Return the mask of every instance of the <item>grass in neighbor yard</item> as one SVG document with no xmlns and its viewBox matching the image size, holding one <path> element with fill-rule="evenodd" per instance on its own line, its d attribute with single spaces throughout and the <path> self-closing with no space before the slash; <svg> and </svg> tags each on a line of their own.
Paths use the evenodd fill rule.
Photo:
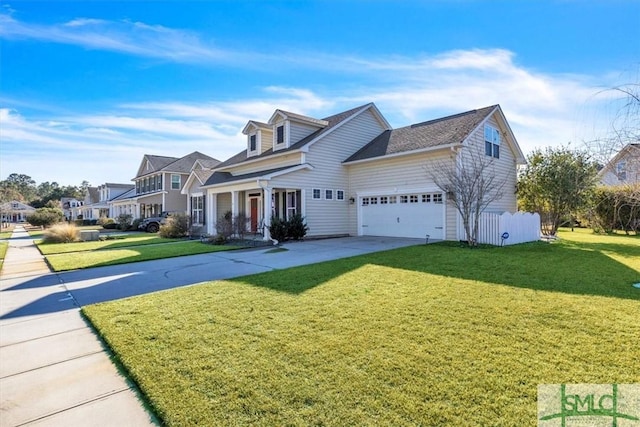
<svg viewBox="0 0 640 427">
<path fill-rule="evenodd" d="M 183 240 L 184 239 L 172 239 L 162 238 L 155 234 L 135 234 L 121 238 L 110 240 L 67 243 L 45 243 L 41 241 L 37 242 L 38 248 L 43 255 L 47 255 L 76 252 L 97 250 L 114 249 L 133 246 L 138 246 L 152 244 L 164 243 Z"/>
<path fill-rule="evenodd" d="M 121 264 L 159 259 L 239 249 L 241 247 L 228 245 L 216 245 L 204 244 L 199 241 L 181 241 L 162 244 L 130 246 L 126 248 L 97 250 L 91 251 L 54 254 L 45 256 L 53 271 L 63 271 Z"/>
<path fill-rule="evenodd" d="M 581 232 L 562 232 L 560 241 L 549 244 L 540 242 L 510 247 L 470 250 L 449 242 L 407 248 L 188 287 L 84 307 L 83 312 L 101 334 L 167 425 L 488 425 L 497 426 L 536 425 L 537 384 L 562 383 L 640 383 L 640 290 L 630 286 L 640 280 L 640 241 L 634 237 L 598 236 Z"/>
<path fill-rule="evenodd" d="M 6 241 L 0 241 L 0 271 L 2 268 L 4 260 L 8 247 L 8 242 Z"/>
</svg>

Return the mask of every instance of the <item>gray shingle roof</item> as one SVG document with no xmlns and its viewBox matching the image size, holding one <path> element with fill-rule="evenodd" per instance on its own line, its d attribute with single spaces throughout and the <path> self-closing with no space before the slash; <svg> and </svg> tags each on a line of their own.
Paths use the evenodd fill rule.
<svg viewBox="0 0 640 427">
<path fill-rule="evenodd" d="M 134 186 L 133 188 L 111 199 L 110 201 L 124 200 L 127 199 L 134 197 L 135 197 L 136 193 L 135 188 Z"/>
<path fill-rule="evenodd" d="M 374 158 L 394 154 L 435 147 L 442 145 L 461 143 L 498 105 L 488 107 L 411 125 L 406 127 L 385 131 L 347 159 L 345 162 L 349 162 Z"/>
<path fill-rule="evenodd" d="M 244 174 L 235 176 L 228 172 L 221 172 L 217 171 L 212 174 L 209 178 L 204 185 L 206 186 L 219 184 L 223 184 L 241 180 L 256 178 L 267 175 L 277 172 L 292 168 L 297 166 L 285 166 L 283 167 L 277 168 Z"/>
<path fill-rule="evenodd" d="M 288 148 L 284 149 L 280 149 L 275 152 L 276 154 L 296 150 L 301 148 L 316 138 L 328 132 L 336 126 L 359 111 L 371 104 L 367 104 L 321 119 L 328 122 L 327 126 L 314 132 L 301 140 L 294 143 Z M 275 153 L 272 148 L 267 150 L 263 153 L 257 156 L 247 157 L 247 150 L 245 149 L 220 164 L 215 168 L 219 168 L 239 164 L 247 160 L 259 159 L 271 156 Z"/>
<path fill-rule="evenodd" d="M 197 151 L 195 151 L 165 166 L 161 169 L 162 171 L 173 172 L 185 173 L 186 174 L 190 173 L 193 166 L 196 160 L 217 160 L 209 156 L 201 153 Z"/>
</svg>

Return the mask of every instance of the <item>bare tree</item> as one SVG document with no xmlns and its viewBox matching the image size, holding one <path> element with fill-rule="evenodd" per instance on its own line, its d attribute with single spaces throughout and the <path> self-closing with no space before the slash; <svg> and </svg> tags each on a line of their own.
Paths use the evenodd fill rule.
<svg viewBox="0 0 640 427">
<path fill-rule="evenodd" d="M 640 143 L 640 83 L 627 83 L 600 91 L 595 96 L 613 96 L 611 103 L 613 111 L 612 117 L 609 119 L 609 131 L 604 135 L 593 140 L 584 142 L 588 150 L 592 157 L 602 165 L 606 164 L 612 157 L 626 146 L 630 144 L 636 144 Z M 637 154 L 637 160 L 640 160 L 640 154 Z"/>
<path fill-rule="evenodd" d="M 473 148 L 469 147 L 463 147 L 458 150 L 457 155 L 448 161 L 437 162 L 433 167 L 426 168 L 427 174 L 434 182 L 436 186 L 446 194 L 447 199 L 457 210 L 460 214 L 463 222 L 466 238 L 469 246 L 476 246 L 478 242 L 479 219 L 481 215 L 491 203 L 499 200 L 503 197 L 506 178 L 498 175 L 495 170 L 493 157 L 485 156 Z"/>
</svg>

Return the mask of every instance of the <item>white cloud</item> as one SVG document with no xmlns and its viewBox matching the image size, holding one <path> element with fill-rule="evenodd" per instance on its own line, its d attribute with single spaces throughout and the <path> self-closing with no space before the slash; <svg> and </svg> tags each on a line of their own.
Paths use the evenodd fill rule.
<svg viewBox="0 0 640 427">
<path fill-rule="evenodd" d="M 172 100 L 118 104 L 104 112 L 67 114 L 53 113 L 41 121 L 27 118 L 8 108 L 0 109 L 3 175 L 13 172 L 27 173 L 37 180 L 52 180 L 50 171 L 37 166 L 37 159 L 46 154 L 47 163 L 53 164 L 57 181 L 74 185 L 86 179 L 95 184 L 107 181 L 127 182 L 134 174 L 144 153 L 178 156 L 197 150 L 223 160 L 244 148 L 246 142 L 240 132 L 248 120 L 266 121 L 276 108 L 292 111 L 320 118 L 373 101 L 393 126 L 397 127 L 499 103 L 502 107 L 524 152 L 540 147 L 562 144 L 572 141 L 576 144 L 604 130 L 603 125 L 589 120 L 610 98 L 594 96 L 607 77 L 572 75 L 555 75 L 531 70 L 517 64 L 515 53 L 501 49 L 476 50 L 453 51 L 431 56 L 380 58 L 341 58 L 335 61 L 352 77 L 348 84 L 338 80 L 321 91 L 302 87 L 270 86 L 253 96 L 230 101 L 203 100 L 199 102 Z M 175 46 L 181 39 L 174 30 L 137 23 L 126 23 L 127 28 L 173 36 Z M 103 23 L 77 20 L 70 28 L 96 27 Z M 4 100 L 9 107 L 22 108 L 19 104 Z M 327 66 L 322 64 L 316 72 L 321 73 Z M 45 175 L 38 179 L 36 172 Z"/>
</svg>

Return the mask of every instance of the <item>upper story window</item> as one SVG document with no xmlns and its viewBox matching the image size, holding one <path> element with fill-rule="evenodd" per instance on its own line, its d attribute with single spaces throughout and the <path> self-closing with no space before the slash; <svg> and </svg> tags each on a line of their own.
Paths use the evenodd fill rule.
<svg viewBox="0 0 640 427">
<path fill-rule="evenodd" d="M 501 139 L 499 130 L 489 125 L 485 125 L 484 133 L 485 145 L 485 154 L 495 158 L 499 158 L 500 154 L 500 145 Z"/>
<path fill-rule="evenodd" d="M 256 151 L 257 147 L 257 135 L 255 134 L 249 136 L 249 150 L 252 151 Z"/>
<path fill-rule="evenodd" d="M 625 181 L 627 177 L 626 168 L 626 163 L 625 161 L 621 161 L 616 164 L 616 174 L 618 178 L 618 180 L 623 181 Z"/>
<path fill-rule="evenodd" d="M 316 200 L 322 199 L 321 198 L 321 189 L 314 188 L 313 190 L 312 188 L 312 198 Z"/>
<path fill-rule="evenodd" d="M 276 144 L 283 144 L 285 140 L 284 135 L 285 128 L 283 124 L 276 127 L 276 136 L 275 134 L 276 140 Z"/>
<path fill-rule="evenodd" d="M 179 190 L 181 187 L 181 176 L 177 174 L 172 174 L 171 177 L 171 189 L 175 190 Z"/>
</svg>

